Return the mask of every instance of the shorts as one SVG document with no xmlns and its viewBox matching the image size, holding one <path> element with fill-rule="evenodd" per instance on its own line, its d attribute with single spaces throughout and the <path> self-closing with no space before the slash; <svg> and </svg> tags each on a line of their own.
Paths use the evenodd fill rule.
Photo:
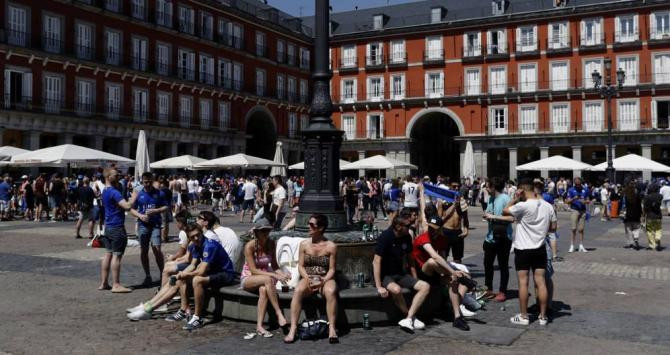
<svg viewBox="0 0 670 355">
<path fill-rule="evenodd" d="M 196 193 L 188 193 L 190 201 L 197 201 L 198 199 L 198 197 Z"/>
<path fill-rule="evenodd" d="M 585 227 L 586 215 L 585 211 L 582 211 L 572 210 L 570 215 L 571 225 L 572 230 L 576 230 L 583 231 Z"/>
<path fill-rule="evenodd" d="M 215 273 L 208 276 L 209 278 L 209 283 L 207 287 L 217 289 L 226 286 L 231 285 L 235 283 L 235 275 L 224 271 Z"/>
<path fill-rule="evenodd" d="M 455 230 L 443 228 L 443 232 L 447 240 L 447 247 L 445 253 L 448 256 L 451 249 L 453 260 L 462 260 L 464 253 L 464 238 L 460 237 L 461 230 Z"/>
<path fill-rule="evenodd" d="M 178 263 L 176 267 L 176 271 L 179 272 L 183 271 L 191 264 L 187 263 Z"/>
<path fill-rule="evenodd" d="M 397 201 L 391 201 L 388 208 L 388 211 L 393 212 L 397 212 L 399 209 L 399 202 Z"/>
<path fill-rule="evenodd" d="M 47 206 L 47 200 L 46 196 L 42 195 L 35 195 L 35 202 L 36 206 L 42 205 L 40 206 L 45 207 Z"/>
<path fill-rule="evenodd" d="M 417 213 L 419 212 L 419 208 L 417 207 L 411 207 L 403 206 L 404 209 L 406 209 L 411 212 L 415 212 Z"/>
<path fill-rule="evenodd" d="M 53 196 L 53 207 L 56 208 L 60 207 L 63 203 L 61 196 Z"/>
<path fill-rule="evenodd" d="M 154 246 L 160 246 L 161 244 L 160 227 L 150 227 L 145 225 L 141 223 L 138 223 L 137 228 L 138 237 L 140 244 L 141 248 L 148 248 L 150 243 Z"/>
<path fill-rule="evenodd" d="M 664 206 L 667 211 L 670 211 L 670 200 L 664 200 L 662 206 Z"/>
<path fill-rule="evenodd" d="M 242 204 L 242 209 L 245 210 L 254 209 L 254 199 L 249 199 L 251 200 L 244 200 Z"/>
<path fill-rule="evenodd" d="M 79 211 L 82 219 L 84 221 L 95 221 L 94 208 L 90 208 L 85 210 L 83 209 Z"/>
<path fill-rule="evenodd" d="M 178 194 L 173 192 L 172 199 L 172 203 L 173 205 L 177 205 L 179 197 L 179 195 Z"/>
<path fill-rule="evenodd" d="M 117 256 L 121 256 L 124 254 L 127 244 L 127 235 L 124 226 L 105 226 L 105 235 L 101 238 L 105 246 L 107 252 Z"/>
<path fill-rule="evenodd" d="M 538 248 L 534 249 L 514 249 L 515 259 L 515 269 L 518 271 L 524 270 L 526 271 L 540 269 L 546 269 L 547 265 L 547 256 L 546 243 Z"/>
<path fill-rule="evenodd" d="M 551 232 L 547 234 L 547 238 L 546 239 L 547 243 L 558 240 L 558 234 L 555 232 Z"/>
<path fill-rule="evenodd" d="M 547 258 L 545 273 L 545 278 L 551 278 L 554 272 L 552 261 L 553 255 L 552 249 L 551 249 L 549 236 L 548 235 L 545 241 L 545 246 Z"/>
<path fill-rule="evenodd" d="M 382 282 L 382 286 L 386 288 L 390 283 L 395 283 L 404 288 L 413 289 L 416 284 L 419 281 L 408 274 L 403 275 L 388 275 L 383 277 Z"/>
<path fill-rule="evenodd" d="M 4 213 L 9 211 L 9 201 L 1 200 L 0 201 L 0 212 Z"/>
<path fill-rule="evenodd" d="M 93 220 L 96 220 L 101 219 L 101 214 L 103 209 L 98 206 L 93 206 L 92 210 L 93 216 Z"/>
</svg>

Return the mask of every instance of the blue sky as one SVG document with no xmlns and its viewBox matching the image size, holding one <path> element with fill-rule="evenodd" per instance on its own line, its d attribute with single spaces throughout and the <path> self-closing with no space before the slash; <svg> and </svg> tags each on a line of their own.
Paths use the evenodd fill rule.
<svg viewBox="0 0 670 355">
<path fill-rule="evenodd" d="M 268 4 L 269 4 L 286 12 L 295 16 L 309 16 L 314 14 L 314 0 L 268 0 Z M 350 10 L 353 10 L 356 5 L 360 9 L 364 8 L 384 6 L 388 4 L 391 5 L 410 2 L 415 0 L 331 0 L 330 3 L 334 11 L 338 12 Z"/>
</svg>

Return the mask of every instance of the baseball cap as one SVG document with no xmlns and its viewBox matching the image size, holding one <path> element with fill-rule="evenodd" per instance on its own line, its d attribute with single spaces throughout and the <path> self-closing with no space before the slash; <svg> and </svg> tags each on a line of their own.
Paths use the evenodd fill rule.
<svg viewBox="0 0 670 355">
<path fill-rule="evenodd" d="M 253 229 L 255 233 L 255 231 L 264 230 L 270 230 L 274 229 L 273 225 L 265 218 L 261 218 L 256 224 L 255 222 Z"/>
<path fill-rule="evenodd" d="M 428 219 L 427 223 L 429 227 L 435 229 L 439 229 L 442 227 L 443 223 L 443 222 L 441 218 L 437 216 L 433 216 Z"/>
</svg>

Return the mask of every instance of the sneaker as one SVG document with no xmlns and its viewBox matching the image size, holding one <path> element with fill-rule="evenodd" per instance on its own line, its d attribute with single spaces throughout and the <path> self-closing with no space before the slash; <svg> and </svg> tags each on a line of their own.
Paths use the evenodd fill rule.
<svg viewBox="0 0 670 355">
<path fill-rule="evenodd" d="M 544 326 L 546 326 L 548 323 L 548 318 L 546 317 L 540 317 L 538 318 L 539 324 L 539 325 Z"/>
<path fill-rule="evenodd" d="M 152 282 L 153 282 L 151 276 L 146 276 L 142 284 L 141 285 L 145 287 L 151 286 Z"/>
<path fill-rule="evenodd" d="M 470 328 L 466 322 L 462 317 L 457 317 L 459 318 L 455 318 L 453 322 L 453 327 L 460 329 L 464 331 L 468 331 L 471 329 Z"/>
<path fill-rule="evenodd" d="M 151 319 L 151 313 L 147 312 L 143 309 L 142 309 L 135 312 L 127 314 L 127 317 L 132 321 L 146 320 Z"/>
<path fill-rule="evenodd" d="M 184 311 L 180 309 L 177 312 L 165 318 L 167 322 L 168 321 L 172 321 L 171 322 L 188 320 L 188 314 Z"/>
<path fill-rule="evenodd" d="M 163 305 L 153 310 L 153 312 L 161 313 L 165 313 L 168 312 L 168 306 L 167 304 L 163 304 Z"/>
<path fill-rule="evenodd" d="M 384 221 L 388 221 L 388 217 L 384 217 L 383 221 L 384 219 Z"/>
<path fill-rule="evenodd" d="M 126 309 L 126 313 L 133 313 L 144 309 L 144 306 L 141 302 L 139 305 L 131 308 Z"/>
<path fill-rule="evenodd" d="M 411 318 L 406 318 L 399 321 L 398 324 L 401 328 L 402 329 L 409 332 L 413 332 L 414 330 L 413 322 Z"/>
<path fill-rule="evenodd" d="M 414 329 L 418 330 L 422 330 L 425 329 L 425 325 L 423 322 L 416 318 L 414 318 L 413 321 L 413 325 Z"/>
<path fill-rule="evenodd" d="M 195 320 L 195 317 L 192 317 L 190 321 L 184 326 L 181 329 L 191 331 L 196 329 L 201 328 L 205 325 L 204 324 L 203 320 L 199 318 Z"/>
<path fill-rule="evenodd" d="M 501 302 L 501 303 L 506 301 L 506 296 L 504 292 L 500 292 L 495 296 L 494 300 L 497 302 Z"/>
<path fill-rule="evenodd" d="M 568 253 L 570 253 L 574 252 L 574 246 L 572 245 L 571 244 L 568 250 Z"/>
<path fill-rule="evenodd" d="M 516 314 L 516 315 L 510 318 L 510 322 L 517 325 L 529 325 L 529 323 L 530 323 L 528 318 L 523 318 L 521 314 Z"/>
<path fill-rule="evenodd" d="M 662 252 L 662 249 L 660 245 L 657 245 L 656 247 L 656 251 L 660 252 L 661 250 Z"/>
<path fill-rule="evenodd" d="M 585 246 L 581 245 L 579 247 L 579 252 L 585 253 L 589 252 L 583 247 Z"/>
<path fill-rule="evenodd" d="M 459 307 L 461 315 L 464 317 L 468 317 L 467 318 L 476 316 L 476 313 L 474 312 L 469 311 L 462 303 Z"/>
<path fill-rule="evenodd" d="M 634 246 L 635 250 L 640 250 L 639 242 L 637 240 L 634 242 Z"/>
</svg>

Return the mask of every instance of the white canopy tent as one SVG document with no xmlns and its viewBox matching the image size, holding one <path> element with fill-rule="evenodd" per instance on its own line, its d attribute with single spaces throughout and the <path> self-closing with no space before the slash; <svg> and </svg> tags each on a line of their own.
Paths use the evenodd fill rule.
<svg viewBox="0 0 670 355">
<path fill-rule="evenodd" d="M 143 173 L 150 171 L 150 161 L 148 149 L 146 139 L 146 135 L 144 130 L 139 130 L 138 141 L 136 153 L 136 159 L 134 175 L 135 177 L 135 181 L 140 181 Z"/>
<path fill-rule="evenodd" d="M 29 150 L 19 148 L 11 146 L 3 146 L 1 147 L 0 148 L 0 161 L 9 160 L 10 160 L 12 156 L 25 153 L 30 152 Z"/>
<path fill-rule="evenodd" d="M 285 166 L 285 164 L 280 164 L 273 161 L 240 153 L 233 155 L 214 159 L 202 162 L 194 165 L 194 168 L 199 169 L 205 169 L 209 168 L 214 169 L 238 168 L 257 169 L 263 169 L 275 166 Z"/>
<path fill-rule="evenodd" d="M 97 167 L 110 165 L 114 164 L 120 166 L 131 166 L 136 161 L 124 157 L 89 148 L 71 144 L 66 144 L 42 149 L 12 156 L 9 164 L 15 166 L 38 167 L 66 167 L 69 165 L 73 167 Z"/>
<path fill-rule="evenodd" d="M 281 147 L 282 147 L 282 142 L 276 142 L 276 149 L 273 161 L 278 164 L 282 164 L 277 166 L 273 166 L 271 169 L 270 175 L 273 176 L 279 175 L 284 177 L 287 176 L 287 171 Z"/>
<path fill-rule="evenodd" d="M 612 160 L 615 171 L 640 171 L 663 172 L 670 172 L 670 167 L 665 165 L 635 154 L 629 154 Z M 588 170 L 595 171 L 605 171 L 607 167 L 607 162 L 606 162 L 593 166 Z"/>
<path fill-rule="evenodd" d="M 474 181 L 476 174 L 474 155 L 473 147 L 471 141 L 467 141 L 462 169 L 462 175 L 465 177 L 470 179 L 470 181 Z"/>
<path fill-rule="evenodd" d="M 153 169 L 185 169 L 194 170 L 194 165 L 206 161 L 205 159 L 190 155 L 184 155 L 175 157 L 162 160 L 151 163 L 150 166 Z"/>
<path fill-rule="evenodd" d="M 305 163 L 303 162 L 299 162 L 301 163 L 294 164 L 288 167 L 289 170 L 304 170 L 305 166 Z M 339 161 L 339 165 L 340 169 L 346 165 L 351 163 L 350 162 L 343 160 L 340 159 Z"/>
<path fill-rule="evenodd" d="M 559 155 L 555 155 L 550 157 L 542 159 L 515 167 L 517 171 L 560 171 L 583 170 L 587 170 L 592 167 L 591 165 Z"/>
<path fill-rule="evenodd" d="M 339 169 L 344 170 L 375 170 L 398 169 L 418 169 L 415 165 L 402 161 L 394 159 L 381 155 L 376 155 L 371 157 L 370 157 L 353 162 L 344 166 Z"/>
</svg>

